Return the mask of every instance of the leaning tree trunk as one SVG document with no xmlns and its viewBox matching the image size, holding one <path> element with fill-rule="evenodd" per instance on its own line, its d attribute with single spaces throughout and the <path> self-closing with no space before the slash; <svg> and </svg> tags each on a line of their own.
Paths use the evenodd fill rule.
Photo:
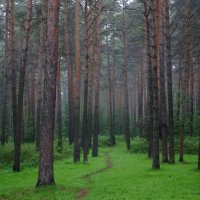
<svg viewBox="0 0 200 200">
<path fill-rule="evenodd" d="M 40 151 L 39 168 L 39 172 L 37 186 L 48 185 L 54 184 L 53 156 L 53 149 L 54 133 L 55 111 L 56 89 L 56 80 L 58 49 L 58 44 L 59 32 L 58 27 L 60 0 L 48 0 L 47 7 L 47 33 L 46 56 L 46 62 L 44 82 L 44 92 L 43 107 L 43 111 L 42 122 L 43 120 L 42 130 L 40 136 Z"/>
<path fill-rule="evenodd" d="M 13 171 L 17 171 L 16 172 L 20 171 L 20 166 L 21 148 L 22 128 L 23 107 L 23 99 L 24 93 L 25 77 L 26 65 L 28 49 L 29 35 L 31 23 L 32 13 L 32 0 L 29 0 L 28 3 L 28 7 L 26 19 L 25 24 L 25 33 L 23 43 L 21 59 L 20 64 L 20 74 L 19 81 L 18 98 L 17 115 L 16 132 L 14 138 L 14 147 L 15 145 L 14 158 Z"/>
</svg>

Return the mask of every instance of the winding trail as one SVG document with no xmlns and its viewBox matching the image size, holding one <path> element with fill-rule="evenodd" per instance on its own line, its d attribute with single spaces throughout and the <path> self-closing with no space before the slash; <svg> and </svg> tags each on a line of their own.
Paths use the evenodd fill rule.
<svg viewBox="0 0 200 200">
<path fill-rule="evenodd" d="M 113 167 L 113 162 L 112 164 L 111 158 L 110 151 L 109 151 L 105 153 L 105 159 L 106 165 L 105 167 L 101 169 L 87 174 L 81 177 L 82 178 L 88 183 L 91 183 L 92 182 L 91 177 L 101 173 L 103 173 L 109 169 Z M 87 197 L 89 193 L 89 189 L 81 189 L 77 195 L 76 199 L 79 200 L 83 200 Z"/>
</svg>

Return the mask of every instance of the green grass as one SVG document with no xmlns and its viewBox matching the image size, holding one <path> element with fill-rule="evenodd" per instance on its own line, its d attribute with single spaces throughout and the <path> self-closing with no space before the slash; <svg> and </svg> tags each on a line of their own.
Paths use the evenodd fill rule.
<svg viewBox="0 0 200 200">
<path fill-rule="evenodd" d="M 164 200 L 172 199 L 175 200 L 200 200 L 200 173 L 197 169 L 196 160 L 197 162 L 197 157 L 191 155 L 185 156 L 186 163 L 176 163 L 175 165 L 161 164 L 161 170 L 151 170 L 151 161 L 143 154 L 134 154 L 127 152 L 124 144 L 121 144 L 114 148 L 108 147 L 100 147 L 100 156 L 97 158 L 90 157 L 87 164 L 80 163 L 78 164 L 73 164 L 72 158 L 61 160 L 55 162 L 55 175 L 56 185 L 54 186 L 35 189 L 35 185 L 37 180 L 37 168 L 25 168 L 21 173 L 14 173 L 9 169 L 0 169 L 0 200 L 22 200 L 24 199 L 29 200 L 71 200 L 75 199 L 102 200 Z M 106 152 L 111 159 L 113 166 L 103 171 L 102 169 L 106 167 Z M 93 174 L 87 178 L 83 177 L 91 173 Z"/>
</svg>

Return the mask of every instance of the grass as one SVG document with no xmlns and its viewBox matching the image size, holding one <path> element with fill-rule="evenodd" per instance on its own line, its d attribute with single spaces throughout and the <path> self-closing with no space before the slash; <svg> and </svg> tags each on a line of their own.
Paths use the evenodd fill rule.
<svg viewBox="0 0 200 200">
<path fill-rule="evenodd" d="M 37 180 L 37 168 L 25 168 L 21 173 L 13 173 L 10 169 L 0 169 L 0 200 L 69 200 L 77 199 L 98 200 L 162 200 L 166 200 L 170 199 L 177 200 L 200 200 L 200 173 L 197 169 L 196 161 L 198 157 L 191 155 L 185 156 L 186 163 L 176 163 L 175 165 L 161 164 L 161 170 L 151 170 L 151 160 L 148 159 L 145 154 L 134 154 L 127 152 L 124 144 L 121 143 L 114 148 L 108 147 L 100 147 L 100 156 L 97 158 L 90 157 L 87 164 L 80 163 L 78 164 L 73 164 L 72 157 L 55 162 L 55 175 L 56 185 L 39 189 L 35 189 L 35 185 Z M 112 161 L 112 165 L 108 164 Z"/>
</svg>

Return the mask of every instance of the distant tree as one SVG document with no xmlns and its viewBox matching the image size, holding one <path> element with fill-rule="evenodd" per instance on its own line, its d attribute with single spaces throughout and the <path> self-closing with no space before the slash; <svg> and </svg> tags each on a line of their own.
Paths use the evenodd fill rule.
<svg viewBox="0 0 200 200">
<path fill-rule="evenodd" d="M 80 91 L 81 73 L 80 52 L 80 0 L 75 0 L 75 68 L 74 87 L 74 130 L 74 162 L 79 162 L 80 160 L 80 146 L 79 142 L 80 130 Z"/>
<path fill-rule="evenodd" d="M 21 58 L 20 63 L 20 75 L 19 80 L 18 95 L 17 114 L 16 131 L 14 137 L 14 147 L 15 145 L 14 158 L 13 171 L 18 172 L 20 171 L 20 165 L 21 149 L 22 131 L 22 127 L 23 107 L 23 99 L 24 95 L 25 75 L 27 59 L 28 47 L 29 42 L 30 30 L 32 14 L 32 0 L 28 0 L 27 12 L 25 24 L 25 30 L 23 43 L 22 50 Z"/>
<path fill-rule="evenodd" d="M 97 43 L 96 68 L 96 80 L 95 97 L 94 116 L 94 124 L 93 139 L 92 152 L 92 156 L 94 157 L 98 156 L 98 136 L 100 132 L 100 114 L 99 110 L 100 92 L 100 83 L 101 65 L 101 52 L 102 48 L 101 39 L 102 39 L 101 34 L 101 24 L 102 22 L 100 13 L 102 12 L 102 6 L 100 1 L 98 1 L 97 6 L 97 16 L 98 14 L 97 21 L 97 27 L 96 25 L 97 31 L 97 40 L 96 45 Z"/>
<path fill-rule="evenodd" d="M 6 13 L 5 20 L 6 18 L 5 27 L 5 45 L 4 56 L 4 60 L 3 81 L 3 99 L 2 116 L 2 126 L 1 141 L 1 145 L 5 145 L 6 141 L 7 124 L 8 112 L 8 104 L 7 106 L 8 98 L 8 93 L 9 69 L 9 19 L 10 7 L 9 0 L 6 0 Z"/>
</svg>

